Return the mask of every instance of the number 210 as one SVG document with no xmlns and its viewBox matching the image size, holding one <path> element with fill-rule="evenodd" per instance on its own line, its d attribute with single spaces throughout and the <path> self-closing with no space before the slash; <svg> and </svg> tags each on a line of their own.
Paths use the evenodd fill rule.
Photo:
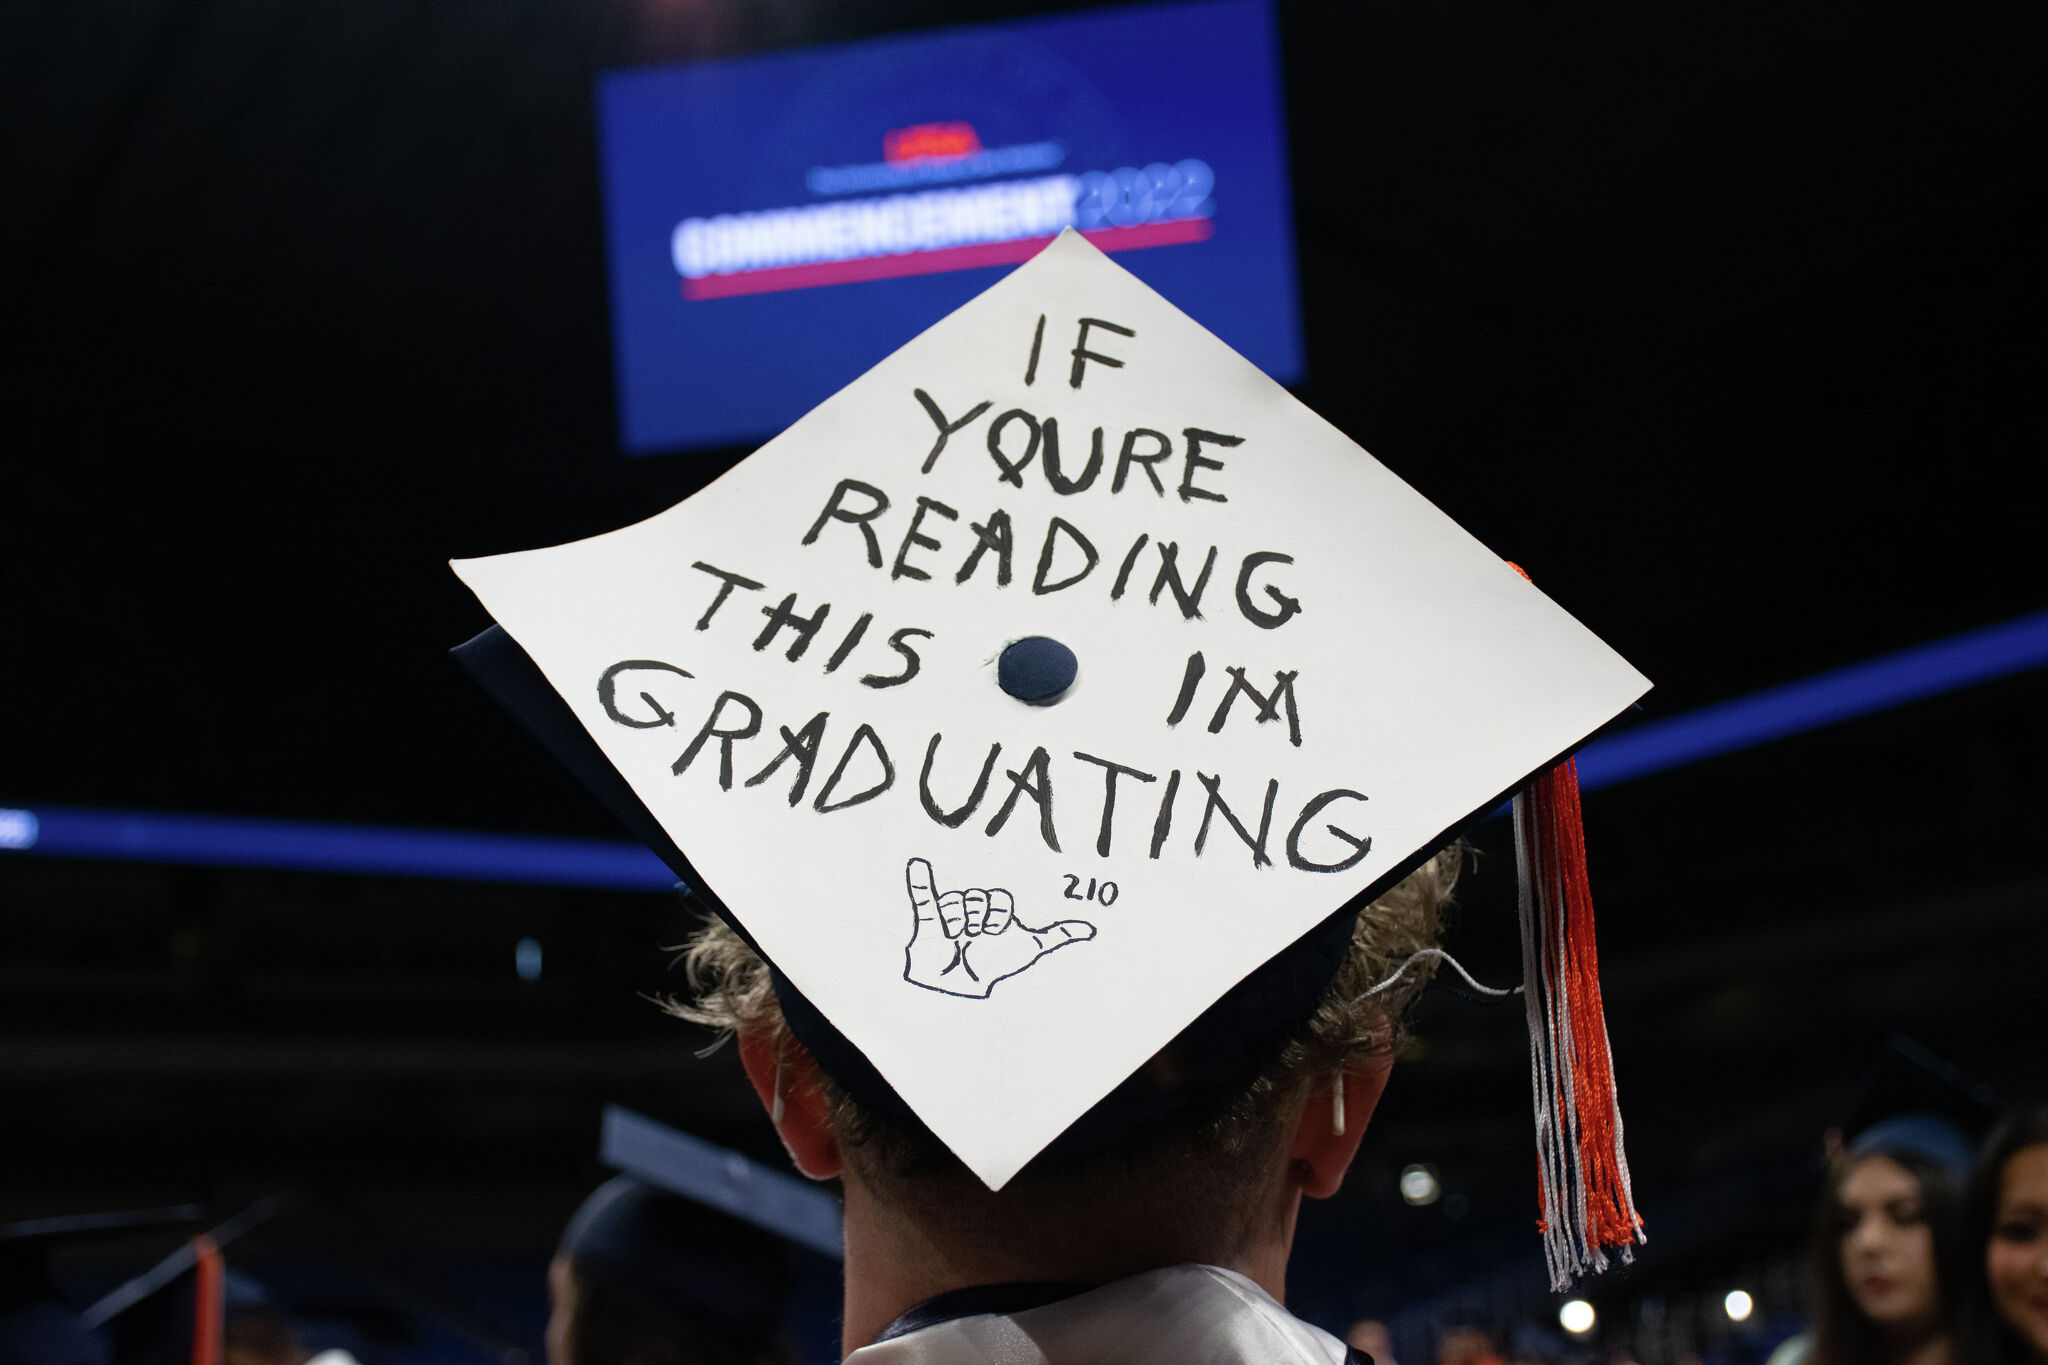
<svg viewBox="0 0 2048 1365">
<path fill-rule="evenodd" d="M 1085 893 L 1079 890 L 1081 878 L 1075 874 L 1065 874 L 1067 883 L 1063 898 L 1074 900 L 1090 901 L 1105 906 L 1113 905 L 1119 894 L 1118 884 L 1113 881 L 1099 881 L 1089 877 Z"/>
</svg>

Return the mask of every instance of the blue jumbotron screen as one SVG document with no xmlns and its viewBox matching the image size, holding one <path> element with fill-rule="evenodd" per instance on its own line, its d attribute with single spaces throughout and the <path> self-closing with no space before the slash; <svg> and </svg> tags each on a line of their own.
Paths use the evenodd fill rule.
<svg viewBox="0 0 2048 1365">
<path fill-rule="evenodd" d="M 1263 0 L 1148 6 L 931 32 L 826 48 L 605 75 L 598 98 L 622 445 L 634 455 L 751 441 L 778 431 L 1073 226 L 1283 384 L 1299 381 L 1303 367 L 1274 18 Z"/>
</svg>

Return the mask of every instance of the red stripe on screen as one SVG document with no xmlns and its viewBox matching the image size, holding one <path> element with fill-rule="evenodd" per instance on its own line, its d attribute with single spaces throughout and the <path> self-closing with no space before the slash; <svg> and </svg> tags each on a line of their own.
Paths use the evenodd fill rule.
<svg viewBox="0 0 2048 1365">
<path fill-rule="evenodd" d="M 1046 236 L 933 250 L 705 276 L 681 281 L 682 296 L 691 300 L 713 299 L 1021 263 L 1035 255 L 1054 239 Z M 1125 227 L 1092 230 L 1081 234 L 1106 253 L 1199 242 L 1212 236 L 1212 223 L 1205 217 Z"/>
</svg>

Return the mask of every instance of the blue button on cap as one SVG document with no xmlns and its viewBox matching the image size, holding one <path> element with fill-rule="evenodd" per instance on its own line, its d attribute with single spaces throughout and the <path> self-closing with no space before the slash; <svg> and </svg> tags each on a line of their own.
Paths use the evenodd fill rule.
<svg viewBox="0 0 2048 1365">
<path fill-rule="evenodd" d="M 1048 637 L 1034 636 L 1020 639 L 1007 646 L 998 662 L 998 683 L 1007 694 L 1027 704 L 1046 705 L 1058 700 L 1072 685 L 1079 671 L 1076 655 L 1064 645 Z"/>
</svg>

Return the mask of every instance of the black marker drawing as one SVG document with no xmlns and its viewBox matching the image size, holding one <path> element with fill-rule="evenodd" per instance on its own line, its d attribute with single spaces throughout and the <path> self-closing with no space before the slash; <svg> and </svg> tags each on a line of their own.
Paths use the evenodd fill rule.
<svg viewBox="0 0 2048 1365">
<path fill-rule="evenodd" d="M 987 998 L 996 982 L 1024 971 L 1043 956 L 1069 944 L 1093 939 L 1096 926 L 1083 920 L 1065 920 L 1037 929 L 1016 920 L 1012 893 L 1000 888 L 936 892 L 931 864 L 923 858 L 911 858 L 906 867 L 906 882 L 914 914 L 913 936 L 906 949 L 905 980 L 927 989 L 966 998 Z"/>
</svg>

